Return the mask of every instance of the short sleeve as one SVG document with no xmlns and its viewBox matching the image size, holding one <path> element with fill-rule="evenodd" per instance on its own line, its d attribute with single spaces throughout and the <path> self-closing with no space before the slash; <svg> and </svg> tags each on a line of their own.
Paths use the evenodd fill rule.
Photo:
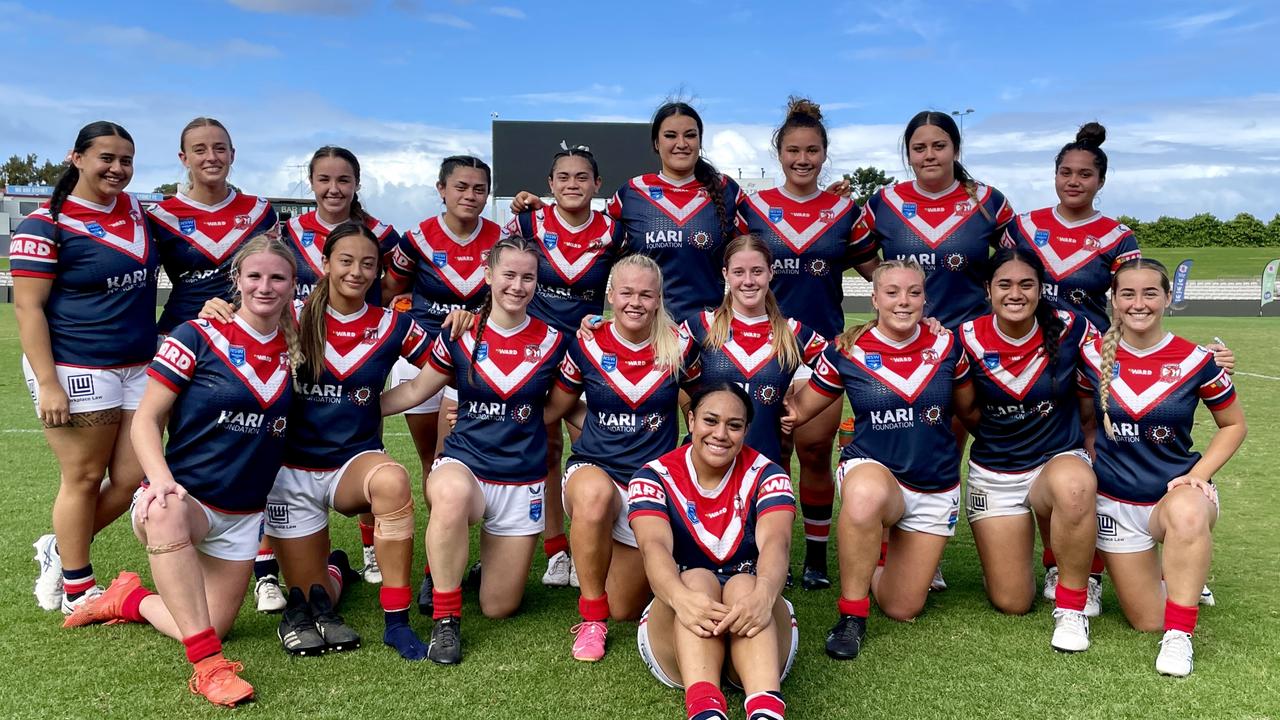
<svg viewBox="0 0 1280 720">
<path fill-rule="evenodd" d="M 667 506 L 666 492 L 662 481 L 655 470 L 647 465 L 636 472 L 628 484 L 628 520 L 641 516 L 651 516 L 670 521 Z"/>
<path fill-rule="evenodd" d="M 390 252 L 387 271 L 392 274 L 404 278 L 412 277 L 421 258 L 413 240 L 413 231 L 411 230 L 400 237 L 398 242 Z"/>
<path fill-rule="evenodd" d="M 565 355 L 559 366 L 559 376 L 557 381 L 561 387 L 570 392 L 576 394 L 582 391 L 584 384 L 584 380 L 581 368 L 574 358 L 574 352 L 571 348 Z"/>
<path fill-rule="evenodd" d="M 190 383 L 195 375 L 196 365 L 196 350 L 199 346 L 201 335 L 192 323 L 205 321 L 198 320 L 185 323 L 175 328 L 165 339 L 158 350 L 147 370 L 147 374 L 176 393 L 181 393 Z"/>
<path fill-rule="evenodd" d="M 1111 263 L 1111 272 L 1114 273 L 1124 263 L 1142 256 L 1133 231 L 1122 225 L 1120 227 L 1124 229 L 1124 234 L 1118 242 L 1115 249 L 1115 255 Z"/>
<path fill-rule="evenodd" d="M 442 332 L 432 341 L 427 361 L 434 369 L 442 373 L 450 375 L 454 373 L 455 366 L 446 333 Z"/>
<path fill-rule="evenodd" d="M 842 266 L 846 268 L 854 267 L 877 256 L 881 250 L 876 234 L 860 231 L 863 216 L 867 214 L 866 210 L 856 205 L 849 211 L 856 213 L 857 217 L 853 223 L 844 249 Z"/>
<path fill-rule="evenodd" d="M 777 465 L 770 463 L 765 469 L 763 478 L 760 482 L 757 491 L 755 502 L 755 508 L 757 516 L 761 516 L 767 513 L 780 510 L 786 510 L 794 513 L 796 504 L 794 493 L 789 476 Z"/>
<path fill-rule="evenodd" d="M 961 385 L 971 380 L 971 364 L 967 353 L 963 349 L 957 340 L 953 351 L 958 356 L 955 363 L 954 380 L 956 385 Z"/>
<path fill-rule="evenodd" d="M 33 214 L 22 221 L 12 236 L 9 251 L 11 274 L 16 277 L 25 277 L 51 279 L 55 278 L 58 258 L 57 226 L 47 217 Z"/>
<path fill-rule="evenodd" d="M 814 367 L 829 344 L 825 338 L 807 326 L 798 323 L 797 330 L 797 339 L 801 352 L 802 361 L 806 366 Z"/>
<path fill-rule="evenodd" d="M 859 216 L 853 227 L 851 239 L 852 243 L 870 243 L 878 251 L 880 243 L 875 223 L 875 209 L 882 197 L 883 189 L 876 191 L 865 203 Z"/>
<path fill-rule="evenodd" d="M 829 344 L 818 358 L 814 368 L 813 374 L 810 378 L 809 383 L 814 390 L 827 397 L 837 397 L 843 391 L 843 381 L 837 368 L 838 358 L 838 349 L 835 344 Z"/>
<path fill-rule="evenodd" d="M 1230 376 L 1211 359 L 1202 371 L 1199 379 L 1201 383 L 1198 389 L 1198 396 L 1210 410 L 1219 410 L 1228 406 L 1236 400 L 1236 392 Z"/>
<path fill-rule="evenodd" d="M 426 331 L 417 322 L 406 316 L 402 316 L 401 323 L 407 320 L 408 326 L 405 330 L 403 339 L 401 343 L 400 356 L 418 368 L 423 367 L 428 361 L 428 356 L 431 352 L 433 343 L 429 340 Z"/>
</svg>

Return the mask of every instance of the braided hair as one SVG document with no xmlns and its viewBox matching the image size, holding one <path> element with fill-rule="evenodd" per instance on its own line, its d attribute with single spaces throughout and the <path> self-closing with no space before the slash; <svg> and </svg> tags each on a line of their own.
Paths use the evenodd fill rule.
<svg viewBox="0 0 1280 720">
<path fill-rule="evenodd" d="M 1110 387 L 1115 375 L 1115 356 L 1123 331 L 1121 319 L 1115 311 L 1113 302 L 1113 313 L 1112 324 L 1103 337 L 1099 375 L 1098 394 L 1104 429 L 1110 439 L 1115 439 L 1114 429 L 1108 413 L 1109 403 Z M 1124 262 L 1112 276 L 1112 292 L 1113 298 L 1118 285 L 1119 277 L 1125 272 L 1145 269 L 1157 271 L 1161 278 L 1161 287 L 1167 295 L 1172 290 L 1167 269 L 1162 263 L 1153 259 L 1139 257 Z"/>
<path fill-rule="evenodd" d="M 81 128 L 77 135 L 73 149 L 74 154 L 81 155 L 86 154 L 97 138 L 113 136 L 121 137 L 132 144 L 134 139 L 121 125 L 108 121 L 95 121 Z M 65 201 L 77 184 L 80 176 L 79 169 L 72 163 L 68 163 L 54 186 L 49 208 L 52 221 L 56 224 L 58 216 Z"/>
<path fill-rule="evenodd" d="M 724 192 L 725 179 L 711 163 L 699 154 L 694 167 L 694 180 L 705 189 L 714 206 L 722 239 L 726 240 L 733 235 L 733 222 L 725 203 Z M 704 126 L 701 117 L 690 104 L 680 101 L 673 101 L 662 104 L 656 111 L 651 122 L 651 140 L 656 154 L 657 142 L 663 123 L 669 118 L 675 116 L 686 116 L 692 119 L 696 126 L 700 141 L 703 136 Z"/>
<path fill-rule="evenodd" d="M 1031 268 L 1036 276 L 1035 305 L 1034 315 L 1041 332 L 1040 352 L 1046 357 L 1051 381 L 1051 397 L 1056 398 L 1058 394 L 1057 363 L 1061 353 L 1062 334 L 1065 328 L 1065 322 L 1054 307 L 1042 298 L 1042 289 L 1047 280 L 1043 265 L 1035 254 L 1020 248 L 1000 247 L 992 257 L 990 264 L 990 273 L 987 279 L 988 294 L 998 269 L 1008 263 L 1021 263 Z"/>
<path fill-rule="evenodd" d="M 531 254 L 536 258 L 539 253 L 536 245 L 529 239 L 519 235 L 510 235 L 497 241 L 489 252 L 486 264 L 491 273 L 496 269 L 501 256 L 504 252 L 511 251 L 522 252 Z M 486 293 L 475 319 L 475 340 L 470 357 L 470 362 L 468 370 L 468 381 L 474 383 L 474 370 L 482 340 L 493 305 L 493 294 L 491 290 Z"/>
</svg>

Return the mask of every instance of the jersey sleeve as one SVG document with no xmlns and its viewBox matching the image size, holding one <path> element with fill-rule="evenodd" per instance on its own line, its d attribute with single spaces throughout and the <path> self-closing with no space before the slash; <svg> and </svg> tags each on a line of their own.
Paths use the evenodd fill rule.
<svg viewBox="0 0 1280 720">
<path fill-rule="evenodd" d="M 964 350 L 958 338 L 953 339 L 953 346 L 952 351 L 956 356 L 954 376 L 954 382 L 956 386 L 960 386 L 971 381 L 971 364 L 968 355 Z"/>
<path fill-rule="evenodd" d="M 619 226 L 622 216 L 622 196 L 628 184 L 623 184 L 606 203 L 605 213 L 614 220 L 615 224 Z M 615 231 L 619 228 L 615 227 Z"/>
<path fill-rule="evenodd" d="M 585 383 L 578 356 L 580 346 L 575 341 L 569 348 L 560 364 L 557 382 L 564 390 L 576 394 L 582 393 Z"/>
<path fill-rule="evenodd" d="M 202 338 L 193 323 L 205 321 L 196 320 L 185 323 L 175 328 L 165 339 L 158 350 L 147 370 L 148 376 L 156 380 L 176 393 L 181 393 L 190 383 L 194 376 L 196 367 L 196 351 Z"/>
<path fill-rule="evenodd" d="M 404 279 L 413 277 L 418 263 L 422 258 L 412 238 L 412 231 L 408 231 L 401 236 L 390 252 L 386 270 L 389 274 Z"/>
<path fill-rule="evenodd" d="M 836 397 L 840 395 L 843 389 L 843 382 L 837 367 L 839 350 L 834 343 L 829 343 L 816 362 L 813 374 L 810 378 L 809 383 L 812 389 L 827 397 Z"/>
<path fill-rule="evenodd" d="M 447 340 L 448 333 L 441 332 L 432 342 L 426 362 L 434 369 L 444 374 L 453 375 L 455 370 L 455 366 L 450 347 L 451 341 Z"/>
<path fill-rule="evenodd" d="M 796 323 L 796 339 L 801 352 L 801 358 L 803 363 L 811 368 L 815 366 L 828 345 L 828 341 L 822 336 L 810 328 L 800 323 Z"/>
<path fill-rule="evenodd" d="M 48 279 L 53 279 L 56 275 L 58 256 L 57 228 L 51 219 L 34 214 L 24 219 L 18 226 L 11 239 L 9 251 L 10 267 L 12 276 Z"/>
<path fill-rule="evenodd" d="M 875 219 L 875 212 L 882 199 L 883 188 L 875 192 L 865 203 L 858 218 L 854 224 L 851 237 L 851 243 L 862 244 L 867 244 L 878 252 L 880 247 L 880 233 L 876 230 Z"/>
<path fill-rule="evenodd" d="M 841 260 L 841 271 L 845 270 L 861 264 L 878 256 L 880 252 L 880 245 L 875 233 L 860 233 L 860 226 L 862 216 L 867 213 L 863 208 L 854 204 L 850 211 L 857 214 L 850 231 Z"/>
<path fill-rule="evenodd" d="M 993 188 L 991 188 L 991 201 L 995 207 L 994 221 L 995 229 L 991 236 L 990 244 L 994 247 L 999 247 L 1007 229 L 1015 218 L 1015 214 L 1011 205 L 1003 193 Z"/>
<path fill-rule="evenodd" d="M 701 365 L 701 344 L 695 338 L 690 330 L 690 324 L 687 319 L 679 328 L 679 338 L 682 345 L 681 370 L 679 380 L 680 385 L 687 388 L 696 385 L 700 379 L 702 370 Z"/>
<path fill-rule="evenodd" d="M 665 488 L 663 483 L 654 469 L 646 465 L 636 472 L 628 484 L 628 519 L 632 520 L 641 516 L 648 516 L 657 517 L 670 522 L 670 518 L 668 513 Z"/>
<path fill-rule="evenodd" d="M 1112 273 L 1119 269 L 1122 264 L 1130 260 L 1140 257 L 1141 253 L 1134 233 L 1128 228 L 1122 225 L 1120 227 L 1124 228 L 1124 233 L 1114 248 L 1114 256 L 1111 260 L 1110 267 Z"/>
<path fill-rule="evenodd" d="M 754 505 L 758 517 L 770 512 L 783 510 L 795 513 L 796 502 L 790 478 L 782 468 L 772 462 L 765 469 L 759 484 Z"/>
<path fill-rule="evenodd" d="M 1216 411 L 1231 405 L 1236 399 L 1236 393 L 1230 375 L 1211 359 L 1201 371 L 1200 375 L 1197 379 L 1200 383 L 1198 390 L 1198 396 L 1210 410 Z"/>
<path fill-rule="evenodd" d="M 421 368 L 427 363 L 433 345 L 426 332 L 417 322 L 405 315 L 401 315 L 400 322 L 407 323 L 401 343 L 400 356 L 416 367 Z"/>
</svg>

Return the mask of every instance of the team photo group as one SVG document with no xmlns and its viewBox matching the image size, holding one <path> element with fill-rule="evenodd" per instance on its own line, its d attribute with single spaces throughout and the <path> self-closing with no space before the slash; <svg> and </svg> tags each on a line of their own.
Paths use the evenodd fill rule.
<svg viewBox="0 0 1280 720">
<path fill-rule="evenodd" d="M 655 171 L 625 180 L 601 212 L 591 206 L 608 172 L 586 147 L 547 148 L 547 185 L 516 194 L 505 227 L 484 217 L 493 181 L 488 164 L 468 154 L 444 158 L 436 186 L 445 211 L 399 232 L 360 204 L 361 163 L 351 149 L 321 146 L 305 168 L 317 209 L 281 222 L 269 202 L 227 183 L 236 156 L 231 128 L 202 116 L 173 133 L 186 178 L 174 195 L 147 209 L 128 192 L 136 146 L 125 126 L 102 120 L 81 128 L 51 199 L 18 226 L 9 251 L 25 379 L 61 476 L 47 534 L 36 540 L 36 602 L 70 628 L 99 623 L 142 623 L 181 643 L 192 666 L 189 690 L 220 706 L 253 699 L 252 675 L 221 644 L 245 602 L 279 616 L 282 650 L 298 657 L 358 649 L 363 640 L 336 609 L 352 582 L 374 582 L 385 621 L 380 651 L 449 666 L 464 659 L 463 588 L 487 618 L 518 618 L 529 575 L 578 590 L 576 617 L 565 608 L 566 651 L 581 662 L 635 649 L 660 683 L 683 690 L 688 719 L 728 718 L 725 688 L 742 691 L 748 720 L 785 717 L 784 684 L 802 640 L 792 602 L 808 590 L 839 589 L 828 627 L 803 630 L 834 661 L 876 662 L 871 604 L 892 621 L 913 621 L 946 584 L 940 560 L 960 521 L 969 523 L 981 566 L 953 570 L 980 576 L 994 613 L 1027 614 L 1043 596 L 1045 652 L 1087 652 L 1106 579 L 1129 626 L 1151 634 L 1155 672 L 1190 675 L 1199 605 L 1213 603 L 1208 579 L 1219 501 L 1214 479 L 1244 442 L 1247 425 L 1231 379 L 1236 357 L 1218 338 L 1179 338 L 1162 325 L 1172 294 L 1167 268 L 1143 255 L 1132 231 L 1094 206 L 1108 171 L 1104 126 L 1091 121 L 1043 165 L 1059 202 L 1025 213 L 960 163 L 962 135 L 951 114 L 923 110 L 904 126 L 901 149 L 912 178 L 882 186 L 861 204 L 847 180 L 827 183 L 828 134 L 817 102 L 792 97 L 771 138 L 783 183 L 751 194 L 703 158 L 703 118 L 686 102 L 661 104 L 649 125 Z M 150 571 L 95 578 L 93 537 L 119 520 L 130 523 L 140 551 L 110 563 Z M 872 318 L 846 327 L 845 271 L 870 281 Z M 363 555 L 356 568 L 328 532 L 331 511 L 357 518 Z M 403 415 L 419 464 L 387 454 L 382 435 Z M 1201 402 L 1216 426 L 1207 445 L 1193 450 L 1192 429 Z M 639 622 L 636 638 L 609 636 L 617 621 Z M 160 270 L 173 287 L 157 314 Z M 547 564 L 533 569 L 539 541 Z"/>
</svg>

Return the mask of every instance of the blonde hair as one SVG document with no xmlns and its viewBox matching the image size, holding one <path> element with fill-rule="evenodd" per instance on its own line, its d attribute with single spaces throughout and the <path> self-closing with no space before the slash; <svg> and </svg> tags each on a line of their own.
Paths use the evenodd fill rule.
<svg viewBox="0 0 1280 720">
<path fill-rule="evenodd" d="M 624 257 L 612 265 L 607 286 L 611 288 L 616 287 L 619 274 L 624 268 L 638 268 L 652 273 L 655 277 L 658 290 L 658 303 L 651 326 L 649 341 L 654 353 L 654 361 L 657 366 L 668 369 L 675 375 L 682 367 L 682 354 L 678 339 L 679 331 L 677 326 L 666 309 L 663 291 L 663 277 L 661 269 L 653 259 L 645 255 L 633 254 Z"/>
<path fill-rule="evenodd" d="M 770 327 L 771 356 L 775 356 L 784 371 L 793 372 L 802 362 L 802 355 L 797 341 L 770 288 L 765 286 L 765 308 Z M 710 350 L 718 350 L 728 341 L 733 317 L 732 294 L 727 291 L 721 304 L 714 312 L 712 323 L 703 345 Z M 754 251 L 761 253 L 768 267 L 773 265 L 773 256 L 767 244 L 754 234 L 743 234 L 733 239 L 725 248 L 722 266 L 727 272 L 731 257 L 738 253 Z"/>
<path fill-rule="evenodd" d="M 1112 324 L 1103 336 L 1099 374 L 1098 391 L 1103 427 L 1108 437 L 1115 440 L 1114 429 L 1108 413 L 1109 407 L 1110 386 L 1114 378 L 1115 359 L 1118 346 L 1122 338 L 1122 324 L 1114 306 L 1114 297 L 1120 275 L 1126 272 L 1136 270 L 1155 270 L 1160 274 L 1162 290 L 1167 294 L 1172 290 L 1167 269 L 1163 264 L 1153 259 L 1138 257 L 1125 262 L 1117 269 L 1112 278 Z"/>
<path fill-rule="evenodd" d="M 204 127 L 215 127 L 221 129 L 227 136 L 229 145 L 234 151 L 229 132 L 223 123 L 214 118 L 201 116 L 193 119 L 182 130 L 180 136 L 180 151 L 185 154 L 185 140 L 188 133 L 193 130 Z M 192 173 L 189 167 L 185 171 L 185 181 L 181 187 L 188 192 L 192 189 L 194 183 Z"/>
<path fill-rule="evenodd" d="M 248 257 L 261 253 L 274 255 L 285 260 L 289 266 L 296 284 L 297 263 L 292 250 L 279 239 L 259 234 L 247 241 L 237 252 L 232 260 L 230 273 L 234 290 L 233 304 L 237 310 L 241 307 L 242 301 L 237 283 L 243 264 Z M 305 361 L 301 347 L 297 326 L 294 320 L 292 299 L 288 299 L 280 311 L 279 326 L 286 342 L 291 369 L 295 374 Z"/>
<path fill-rule="evenodd" d="M 910 270 L 920 275 L 923 282 L 925 272 L 916 260 L 910 258 L 885 260 L 877 266 L 872 275 L 873 293 L 884 274 L 891 270 L 900 269 Z M 878 310 L 877 316 L 868 321 L 848 328 L 836 338 L 837 348 L 844 352 L 850 351 L 856 341 L 864 334 L 878 323 Z"/>
</svg>

